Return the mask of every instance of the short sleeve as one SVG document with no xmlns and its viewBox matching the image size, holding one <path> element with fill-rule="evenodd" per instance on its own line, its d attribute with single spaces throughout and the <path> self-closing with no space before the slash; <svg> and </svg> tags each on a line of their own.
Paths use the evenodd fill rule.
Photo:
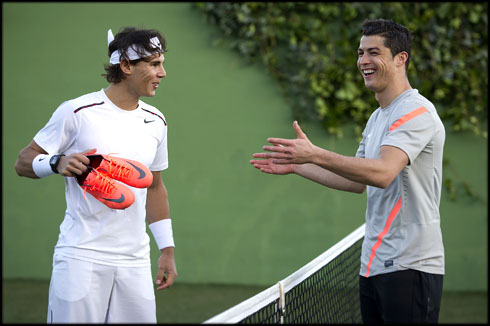
<svg viewBox="0 0 490 326">
<path fill-rule="evenodd" d="M 167 138 L 167 134 L 168 124 L 165 123 L 163 128 L 162 131 L 162 136 L 158 144 L 156 154 L 152 164 L 151 163 L 150 170 L 155 171 L 159 171 L 164 170 L 168 168 L 168 157 Z"/>
<path fill-rule="evenodd" d="M 365 128 L 362 134 L 362 138 L 356 153 L 354 157 L 365 158 L 365 144 L 366 130 Z"/>
<path fill-rule="evenodd" d="M 399 148 L 405 152 L 409 158 L 411 163 L 413 162 L 430 141 L 434 135 L 435 127 L 431 113 L 424 107 L 419 108 L 411 111 L 395 120 L 391 125 L 381 145 L 387 145 Z"/>
<path fill-rule="evenodd" d="M 62 153 L 69 149 L 75 140 L 78 130 L 72 107 L 69 102 L 64 102 L 57 108 L 45 126 L 35 135 L 34 140 L 39 146 L 49 153 Z"/>
<path fill-rule="evenodd" d="M 366 157 L 366 146 L 368 138 L 371 133 L 377 119 L 380 113 L 381 112 L 379 108 L 375 110 L 368 120 L 364 129 L 362 133 L 362 138 L 357 151 L 355 157 L 364 158 Z"/>
</svg>

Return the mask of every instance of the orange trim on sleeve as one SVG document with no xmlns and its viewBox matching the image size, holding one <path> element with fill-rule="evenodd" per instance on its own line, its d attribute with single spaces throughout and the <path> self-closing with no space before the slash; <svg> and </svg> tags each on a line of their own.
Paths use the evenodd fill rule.
<svg viewBox="0 0 490 326">
<path fill-rule="evenodd" d="M 396 129 L 408 121 L 423 113 L 428 112 L 428 110 L 424 107 L 422 106 L 405 115 L 393 123 L 394 124 L 390 127 L 389 131 L 392 131 Z"/>
<path fill-rule="evenodd" d="M 372 251 L 369 259 L 369 263 L 367 265 L 367 271 L 365 275 L 363 276 L 368 277 L 370 273 L 370 268 L 376 252 L 377 250 L 380 246 L 382 242 L 383 237 L 387 234 L 392 223 L 394 219 L 398 213 L 401 207 L 401 196 L 391 211 L 389 215 L 384 228 L 382 232 L 378 235 L 378 239 L 374 246 L 372 247 Z"/>
</svg>

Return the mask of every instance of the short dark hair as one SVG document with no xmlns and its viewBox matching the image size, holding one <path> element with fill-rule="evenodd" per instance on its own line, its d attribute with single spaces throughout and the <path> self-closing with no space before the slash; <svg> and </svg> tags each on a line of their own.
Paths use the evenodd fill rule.
<svg viewBox="0 0 490 326">
<path fill-rule="evenodd" d="M 108 56 L 110 57 L 114 51 L 119 50 L 121 52 L 120 61 L 127 60 L 134 65 L 141 61 L 148 61 L 148 57 L 145 57 L 145 53 L 157 54 L 158 53 L 163 53 L 167 51 L 165 38 L 157 30 L 151 29 L 140 29 L 133 27 L 123 27 L 116 35 L 113 41 L 109 44 L 108 51 Z M 118 83 L 127 77 L 120 68 L 120 64 L 109 64 L 104 65 L 105 74 L 101 74 L 107 79 L 108 83 Z M 133 44 L 137 46 L 132 47 L 142 58 L 134 60 L 129 60 L 127 53 L 128 48 Z M 162 50 L 153 48 L 150 44 L 150 39 L 157 36 L 162 46 Z"/>
<path fill-rule="evenodd" d="M 374 20 L 366 20 L 362 26 L 362 35 L 368 36 L 377 35 L 384 37 L 384 45 L 390 49 L 393 57 L 397 54 L 404 51 L 408 53 L 408 58 L 405 65 L 407 72 L 411 55 L 411 43 L 413 39 L 413 35 L 406 27 L 391 20 L 381 19 L 376 19 Z"/>
</svg>

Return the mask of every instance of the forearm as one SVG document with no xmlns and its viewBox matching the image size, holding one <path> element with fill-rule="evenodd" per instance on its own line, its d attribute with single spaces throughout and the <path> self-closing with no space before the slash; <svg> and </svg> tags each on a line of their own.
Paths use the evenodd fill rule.
<svg viewBox="0 0 490 326">
<path fill-rule="evenodd" d="M 168 257 L 173 257 L 173 249 L 175 245 L 173 239 L 172 224 L 170 218 L 168 196 L 166 188 L 162 180 L 159 172 L 153 172 L 153 182 L 147 191 L 146 214 L 147 222 L 160 251 Z"/>
<path fill-rule="evenodd" d="M 168 199 L 168 194 L 163 182 L 156 186 L 150 186 L 147 191 L 146 212 L 146 219 L 149 225 L 150 224 L 161 220 L 170 218 L 169 204 Z"/>
<path fill-rule="evenodd" d="M 371 159 L 346 156 L 317 147 L 312 158 L 312 163 L 313 163 L 338 175 L 353 182 L 365 185 L 369 185 L 381 188 L 386 188 L 392 181 L 395 176 L 392 172 L 393 170 L 380 159 Z"/>
<path fill-rule="evenodd" d="M 294 173 L 303 177 L 327 187 L 334 189 L 351 192 L 358 193 L 363 193 L 365 189 L 365 184 L 358 183 L 345 178 L 335 173 L 317 165 L 313 164 L 299 164 L 294 166 Z"/>
<path fill-rule="evenodd" d="M 34 158 L 40 154 L 49 154 L 38 146 L 36 147 L 32 146 L 32 142 L 30 145 L 21 150 L 15 163 L 15 169 L 18 175 L 34 179 L 40 179 L 34 172 L 32 165 Z"/>
<path fill-rule="evenodd" d="M 321 148 L 311 143 L 311 142 L 295 120 L 293 126 L 297 135 L 297 139 L 268 138 L 268 142 L 274 146 L 264 146 L 263 149 L 273 153 L 261 153 L 258 155 L 254 154 L 254 157 L 267 158 L 272 159 L 272 164 L 279 164 L 291 166 L 291 164 L 303 164 L 312 163 L 350 181 L 364 185 L 369 185 L 381 188 L 385 188 L 389 186 L 401 171 L 409 162 L 409 158 L 403 150 L 394 146 L 380 146 L 378 158 L 372 159 L 344 156 Z M 349 186 L 344 180 L 337 178 L 324 172 L 319 173 L 318 170 L 312 173 L 304 172 L 306 177 L 323 184 L 331 177 L 333 181 L 326 183 L 337 189 L 346 185 L 349 190 L 352 185 L 357 190 L 359 186 L 350 184 Z"/>
<path fill-rule="evenodd" d="M 156 278 L 157 290 L 161 290 L 171 287 L 177 276 L 177 272 L 174 255 L 174 244 L 169 211 L 168 196 L 166 188 L 161 178 L 160 172 L 153 172 L 153 182 L 147 191 L 147 201 L 146 205 L 147 215 L 147 220 L 151 231 L 154 237 L 161 254 L 158 263 L 158 270 Z"/>
</svg>

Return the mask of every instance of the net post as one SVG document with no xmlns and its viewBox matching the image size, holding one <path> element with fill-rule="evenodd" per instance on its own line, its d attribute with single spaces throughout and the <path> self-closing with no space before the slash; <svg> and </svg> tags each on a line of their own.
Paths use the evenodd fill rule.
<svg viewBox="0 0 490 326">
<path fill-rule="evenodd" d="M 279 281 L 278 283 L 279 289 L 279 308 L 278 306 L 280 320 L 280 324 L 284 324 L 285 306 L 285 294 L 283 281 Z"/>
</svg>

